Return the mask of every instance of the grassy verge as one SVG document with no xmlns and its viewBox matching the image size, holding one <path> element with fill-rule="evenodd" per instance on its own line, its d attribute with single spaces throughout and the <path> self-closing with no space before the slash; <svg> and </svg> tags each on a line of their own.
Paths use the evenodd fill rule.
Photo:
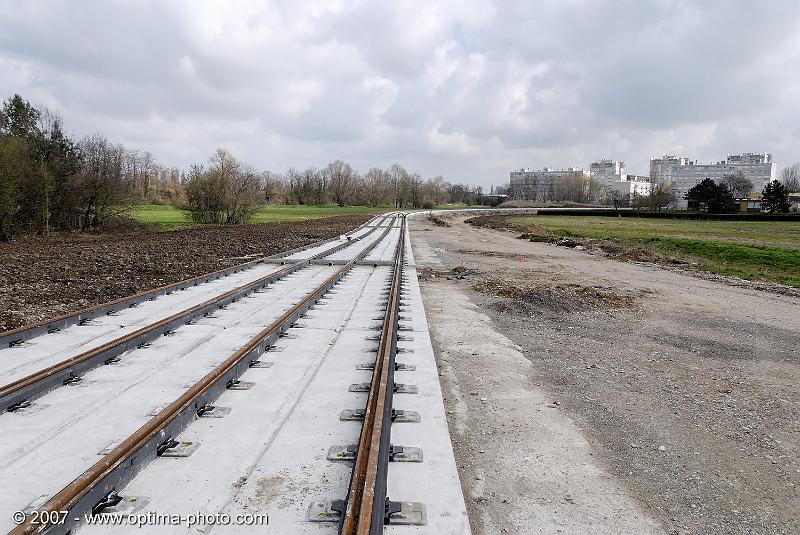
<svg viewBox="0 0 800 535">
<path fill-rule="evenodd" d="M 594 239 L 604 242 L 631 249 L 643 248 L 654 253 L 691 262 L 691 268 L 718 274 L 737 276 L 745 279 L 779 283 L 800 287 L 800 224 L 794 222 L 669 220 L 641 218 L 580 217 L 539 215 L 532 217 L 515 217 L 507 219 L 509 225 L 520 230 L 535 228 L 556 236 Z"/>
<path fill-rule="evenodd" d="M 332 206 L 265 206 L 259 207 L 250 222 L 257 223 L 306 220 L 344 215 L 376 213 L 390 211 L 391 207 L 384 207 L 348 206 L 344 207 Z M 163 230 L 170 230 L 186 225 L 193 224 L 189 212 L 172 206 L 152 205 L 139 205 L 132 208 L 128 213 L 135 220 L 142 223 L 159 225 Z"/>
</svg>

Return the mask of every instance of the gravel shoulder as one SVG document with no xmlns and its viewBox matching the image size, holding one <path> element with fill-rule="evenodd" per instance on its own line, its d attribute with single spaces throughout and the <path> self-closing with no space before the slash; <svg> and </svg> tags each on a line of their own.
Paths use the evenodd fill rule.
<svg viewBox="0 0 800 535">
<path fill-rule="evenodd" d="M 515 239 L 517 234 L 465 225 L 463 216 L 451 216 L 444 226 L 419 215 L 411 219 L 412 238 L 448 411 L 457 460 L 474 533 L 657 533 L 800 533 L 800 298 L 729 285 L 647 265 L 616 261 L 573 249 Z M 473 271 L 462 280 L 445 278 L 452 269 Z"/>
<path fill-rule="evenodd" d="M 9 243 L 0 243 L 0 332 L 164 285 L 247 261 L 343 234 L 369 220 L 373 216 L 364 214 L 294 222 L 269 223 L 237 226 L 199 226 L 167 232 L 152 230 L 105 233 L 57 233 L 45 238 L 30 237 Z"/>
</svg>

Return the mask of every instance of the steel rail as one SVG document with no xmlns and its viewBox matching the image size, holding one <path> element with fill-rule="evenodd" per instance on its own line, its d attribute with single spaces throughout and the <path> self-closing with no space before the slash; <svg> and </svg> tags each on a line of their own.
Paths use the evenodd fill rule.
<svg viewBox="0 0 800 535">
<path fill-rule="evenodd" d="M 269 256 L 252 260 L 247 262 L 159 287 L 116 299 L 43 321 L 25 325 L 0 333 L 0 347 L 9 347 L 42 335 L 61 330 L 75 324 L 118 311 L 159 296 L 165 295 L 227 276 L 250 268 L 258 264 L 278 259 L 323 245 L 331 240 L 321 240 L 313 243 Z M 375 225 L 380 226 L 390 216 L 389 215 L 377 216 L 354 230 L 356 232 L 368 226 L 370 222 L 378 217 L 382 218 Z"/>
<path fill-rule="evenodd" d="M 403 219 L 388 301 L 364 416 L 348 492 L 344 509 L 340 522 L 339 533 L 343 535 L 374 535 L 382 533 L 386 517 L 387 491 L 387 477 L 390 448 L 391 418 L 394 387 L 394 371 L 397 346 L 400 296 L 404 255 L 405 223 Z"/>
<path fill-rule="evenodd" d="M 381 227 L 375 226 L 368 233 L 356 240 L 345 242 L 320 252 L 303 262 L 290 264 L 274 272 L 221 294 L 122 336 L 30 374 L 10 383 L 0 386 L 0 413 L 6 410 L 13 410 L 50 391 L 72 381 L 87 371 L 104 363 L 112 363 L 117 356 L 193 320 L 225 306 L 258 289 L 283 278 L 307 266 L 311 261 L 319 259 L 336 252 L 359 241 Z"/>
<path fill-rule="evenodd" d="M 10 535 L 27 535 L 43 533 L 70 533 L 75 526 L 74 519 L 97 508 L 100 503 L 112 496 L 129 481 L 148 463 L 159 455 L 159 448 L 177 436 L 208 406 L 248 369 L 250 364 L 315 304 L 361 260 L 385 238 L 394 225 L 386 227 L 381 237 L 309 293 L 299 302 L 263 330 L 131 435 L 50 499 L 35 512 L 28 514 L 23 522 L 10 531 Z M 68 511 L 63 524 L 51 523 L 52 516 L 43 512 Z M 34 519 L 45 520 L 35 524 Z"/>
</svg>

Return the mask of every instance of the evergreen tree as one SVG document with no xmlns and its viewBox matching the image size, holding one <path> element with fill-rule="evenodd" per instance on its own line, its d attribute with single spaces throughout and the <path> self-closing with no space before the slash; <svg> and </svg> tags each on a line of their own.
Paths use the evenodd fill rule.
<svg viewBox="0 0 800 535">
<path fill-rule="evenodd" d="M 706 178 L 687 192 L 683 199 L 691 201 L 695 204 L 700 211 L 706 211 L 710 213 L 720 213 L 732 211 L 734 206 L 734 200 L 733 196 L 726 186 L 718 184 L 710 178 Z"/>
<path fill-rule="evenodd" d="M 784 184 L 776 180 L 768 183 L 762 191 L 763 197 L 761 204 L 762 209 L 771 214 L 788 212 L 790 207 L 789 196 Z"/>
</svg>

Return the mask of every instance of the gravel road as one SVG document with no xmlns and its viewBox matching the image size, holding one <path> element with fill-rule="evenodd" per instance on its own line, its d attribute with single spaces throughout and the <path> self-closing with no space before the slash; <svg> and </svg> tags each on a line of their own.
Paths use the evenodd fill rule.
<svg viewBox="0 0 800 535">
<path fill-rule="evenodd" d="M 439 364 L 456 452 L 474 533 L 546 533 L 799 533 L 800 527 L 800 299 L 704 279 L 651 266 L 612 260 L 574 249 L 516 239 L 516 233 L 464 225 L 463 217 L 453 215 L 438 224 L 421 215 L 412 219 L 412 236 Z M 472 271 L 462 280 L 444 276 L 455 269 Z"/>
</svg>

